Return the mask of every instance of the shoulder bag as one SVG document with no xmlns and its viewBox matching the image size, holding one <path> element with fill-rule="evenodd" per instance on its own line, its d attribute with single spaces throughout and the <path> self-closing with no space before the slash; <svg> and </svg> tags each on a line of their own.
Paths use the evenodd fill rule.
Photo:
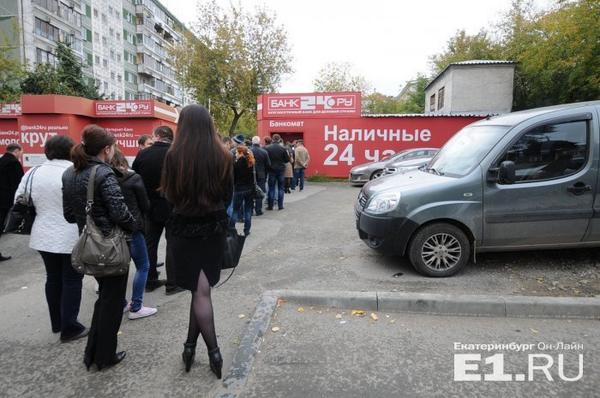
<svg viewBox="0 0 600 398">
<path fill-rule="evenodd" d="M 9 212 L 4 227 L 4 233 L 11 233 L 25 235 L 30 235 L 36 215 L 36 211 L 31 197 L 33 180 L 33 176 L 39 168 L 37 165 L 29 174 L 25 183 L 25 188 L 24 193 L 18 196 L 13 206 Z"/>
<path fill-rule="evenodd" d="M 86 224 L 79 238 L 72 251 L 72 264 L 74 269 L 81 273 L 97 277 L 102 277 L 122 275 L 127 274 L 131 258 L 130 253 L 125 234 L 121 228 L 115 225 L 109 236 L 105 236 L 95 223 L 91 215 L 94 198 L 95 177 L 99 164 L 92 168 L 87 187 L 86 220 Z"/>
<path fill-rule="evenodd" d="M 255 165 L 253 165 L 253 173 L 254 183 L 253 198 L 256 199 L 264 199 L 265 197 L 265 193 L 257 184 Z"/>
</svg>

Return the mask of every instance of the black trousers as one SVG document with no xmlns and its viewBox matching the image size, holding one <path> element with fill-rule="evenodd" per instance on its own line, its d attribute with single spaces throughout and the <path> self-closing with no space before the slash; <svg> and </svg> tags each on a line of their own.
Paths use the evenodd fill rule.
<svg viewBox="0 0 600 398">
<path fill-rule="evenodd" d="M 255 211 L 258 215 L 259 214 L 263 212 L 263 204 L 264 198 L 256 198 L 255 201 Z M 262 190 L 265 194 L 266 195 L 267 194 L 266 183 L 266 178 L 257 178 L 256 182 L 257 184 Z"/>
<path fill-rule="evenodd" d="M 158 249 L 163 230 L 165 231 L 167 242 L 165 263 L 166 275 L 166 288 L 176 287 L 175 279 L 174 262 L 171 253 L 169 249 L 168 240 L 170 232 L 164 222 L 156 222 L 146 218 L 146 233 L 145 235 L 150 266 L 148 274 L 147 283 L 158 280 L 157 264 L 158 260 Z"/>
<path fill-rule="evenodd" d="M 4 225 L 6 220 L 6 218 L 10 209 L 5 209 L 1 208 L 0 211 L 0 235 L 1 237 L 4 229 Z M 0 251 L 0 255 L 1 257 L 1 253 Z"/>
<path fill-rule="evenodd" d="M 83 274 L 76 272 L 71 265 L 71 254 L 59 254 L 40 251 L 46 270 L 47 277 L 45 287 L 46 298 L 48 306 L 52 329 L 54 333 L 61 332 L 61 339 L 69 338 L 78 334 L 83 331 L 84 327 L 77 319 L 80 308 Z"/>
<path fill-rule="evenodd" d="M 123 315 L 123 310 L 125 299 L 128 275 L 124 275 L 107 277 L 96 277 L 99 287 L 99 295 L 94 306 L 94 310 L 86 347 L 85 352 L 86 361 L 90 363 L 95 363 L 99 366 L 109 365 L 116 352 L 117 346 L 117 336 Z"/>
</svg>

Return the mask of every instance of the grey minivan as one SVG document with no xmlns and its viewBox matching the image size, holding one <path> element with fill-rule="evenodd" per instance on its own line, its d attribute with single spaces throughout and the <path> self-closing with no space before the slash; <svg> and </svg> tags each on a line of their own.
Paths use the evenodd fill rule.
<svg viewBox="0 0 600 398">
<path fill-rule="evenodd" d="M 362 188 L 355 206 L 356 224 L 360 238 L 371 248 L 394 254 L 405 255 L 419 272 L 429 276 L 451 276 L 464 267 L 477 252 L 569 248 L 600 246 L 600 100 L 527 110 L 489 118 L 468 125 L 452 137 L 428 165 L 417 170 L 369 182 Z"/>
</svg>

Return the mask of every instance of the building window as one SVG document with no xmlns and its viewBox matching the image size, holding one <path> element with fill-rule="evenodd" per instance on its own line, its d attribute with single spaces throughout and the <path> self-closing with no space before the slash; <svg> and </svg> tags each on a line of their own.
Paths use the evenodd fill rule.
<svg viewBox="0 0 600 398">
<path fill-rule="evenodd" d="M 95 42 L 99 42 L 100 41 L 100 37 L 98 32 L 94 32 L 94 40 Z"/>
<path fill-rule="evenodd" d="M 121 55 L 119 54 L 116 55 L 117 59 L 117 63 L 118 61 L 120 64 L 121 60 Z"/>
<path fill-rule="evenodd" d="M 93 67 L 93 55 L 91 53 L 87 53 L 86 51 L 86 57 L 87 65 L 91 67 L 92 65 Z"/>
<path fill-rule="evenodd" d="M 114 30 L 115 29 L 111 28 L 109 30 L 109 35 L 112 37 L 114 37 Z"/>
<path fill-rule="evenodd" d="M 111 60 L 113 60 L 114 62 L 115 58 L 115 52 L 112 48 L 110 51 L 110 56 Z"/>
<path fill-rule="evenodd" d="M 112 6 L 109 6 L 108 11 L 109 9 L 109 15 L 113 16 L 111 15 L 113 15 L 113 10 Z"/>
<path fill-rule="evenodd" d="M 95 7 L 93 10 L 93 15 L 96 19 L 98 16 L 98 11 Z"/>
<path fill-rule="evenodd" d="M 117 76 L 117 80 L 120 84 L 122 81 L 122 77 L 119 73 Z"/>
<path fill-rule="evenodd" d="M 108 82 L 103 82 L 103 86 L 105 94 L 108 90 Z"/>
<path fill-rule="evenodd" d="M 85 29 L 85 40 L 89 42 L 92 42 L 92 31 L 86 28 Z"/>
<path fill-rule="evenodd" d="M 60 30 L 56 27 L 38 18 L 35 18 L 35 33 L 40 36 L 54 41 L 59 42 L 60 40 Z"/>
<path fill-rule="evenodd" d="M 115 79 L 115 72 L 112 72 L 111 70 L 111 80 L 114 81 Z"/>
<path fill-rule="evenodd" d="M 107 59 L 103 59 L 103 67 L 107 68 L 108 67 L 108 63 Z"/>
<path fill-rule="evenodd" d="M 106 14 L 103 13 L 102 16 L 102 23 L 106 24 L 108 22 Z"/>
<path fill-rule="evenodd" d="M 100 58 L 97 54 L 95 57 L 95 64 L 98 65 L 100 64 Z"/>
<path fill-rule="evenodd" d="M 438 104 L 437 109 L 440 110 L 444 107 L 444 101 L 445 87 L 442 87 L 438 92 Z"/>
<path fill-rule="evenodd" d="M 39 48 L 36 48 L 36 63 L 38 64 L 42 64 L 46 63 L 54 65 L 55 63 L 55 57 L 53 53 L 52 52 L 43 50 Z"/>
<path fill-rule="evenodd" d="M 103 46 L 107 46 L 108 44 L 107 38 L 104 35 L 102 38 L 102 42 Z"/>
<path fill-rule="evenodd" d="M 436 100 L 436 96 L 434 93 L 430 98 L 430 112 L 435 111 Z"/>
<path fill-rule="evenodd" d="M 116 35 L 116 39 L 119 43 L 121 39 L 121 34 L 117 32 Z"/>
<path fill-rule="evenodd" d="M 92 15 L 91 6 L 86 4 L 85 9 L 85 15 L 90 18 L 91 18 Z"/>
</svg>

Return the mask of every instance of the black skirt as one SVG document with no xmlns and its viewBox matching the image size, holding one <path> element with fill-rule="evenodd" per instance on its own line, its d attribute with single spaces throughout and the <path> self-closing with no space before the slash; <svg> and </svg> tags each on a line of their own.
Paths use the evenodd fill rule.
<svg viewBox="0 0 600 398">
<path fill-rule="evenodd" d="M 170 230 L 168 242 L 174 264 L 176 283 L 180 288 L 196 292 L 198 279 L 201 271 L 204 271 L 210 286 L 214 286 L 219 282 L 220 272 L 226 245 L 226 230 L 227 214 L 223 211 L 203 217 L 187 217 L 175 214 L 169 221 L 168 226 Z"/>
</svg>

